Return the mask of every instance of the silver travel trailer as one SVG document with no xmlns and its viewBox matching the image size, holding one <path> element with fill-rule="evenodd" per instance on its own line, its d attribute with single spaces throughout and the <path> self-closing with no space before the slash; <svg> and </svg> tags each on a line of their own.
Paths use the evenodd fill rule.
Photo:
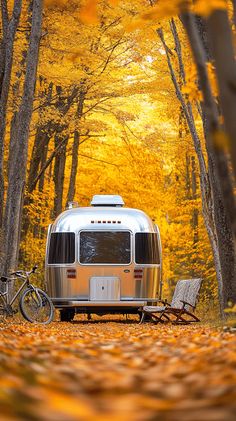
<svg viewBox="0 0 236 421">
<path fill-rule="evenodd" d="M 104 195 L 97 195 L 92 198 L 91 207 L 74 207 L 71 202 L 68 209 L 58 216 L 54 223 L 49 225 L 46 250 L 46 278 L 47 290 L 56 308 L 60 309 L 61 321 L 71 321 L 76 313 L 98 314 L 117 313 L 138 313 L 140 307 L 156 301 L 161 291 L 161 267 L 162 263 L 160 234 L 158 228 L 146 214 L 140 210 L 123 207 L 124 203 L 120 196 Z"/>
</svg>

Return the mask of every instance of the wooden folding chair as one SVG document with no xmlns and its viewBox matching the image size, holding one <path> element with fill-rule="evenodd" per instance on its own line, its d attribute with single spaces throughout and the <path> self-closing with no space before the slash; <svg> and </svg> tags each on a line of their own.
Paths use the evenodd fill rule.
<svg viewBox="0 0 236 421">
<path fill-rule="evenodd" d="M 201 321 L 190 311 L 191 307 L 194 310 L 196 306 L 197 298 L 201 287 L 202 279 L 192 279 L 188 280 L 181 280 L 177 282 L 174 293 L 171 303 L 169 303 L 165 300 L 166 301 L 158 300 L 164 305 L 160 306 L 144 306 L 142 310 L 142 315 L 140 323 L 143 323 L 147 317 L 153 321 L 162 323 L 165 321 L 171 321 L 175 324 L 187 324 L 194 321 Z M 183 316 L 189 316 L 187 318 Z M 172 318 L 175 317 L 175 320 Z M 189 317 L 191 318 L 189 321 Z"/>
<path fill-rule="evenodd" d="M 165 300 L 159 300 L 157 301 L 163 304 L 160 306 L 144 306 L 142 309 L 142 317 L 140 323 L 143 323 L 146 317 L 146 316 L 150 316 L 148 318 L 153 320 L 155 322 L 164 322 L 163 318 L 169 322 L 170 318 L 166 313 L 165 315 L 165 311 L 168 307 L 175 308 L 182 308 L 182 302 L 180 301 L 185 299 L 185 294 L 187 286 L 186 281 L 181 280 L 177 282 L 172 300 L 170 304 Z"/>
<path fill-rule="evenodd" d="M 185 295 L 184 299 L 181 299 L 182 306 L 180 308 L 176 307 L 166 307 L 165 311 L 163 315 L 171 315 L 175 317 L 175 320 L 171 321 L 175 324 L 188 324 L 194 322 L 198 322 L 201 320 L 193 313 L 196 307 L 199 294 L 202 282 L 201 278 L 186 280 L 186 286 Z"/>
</svg>

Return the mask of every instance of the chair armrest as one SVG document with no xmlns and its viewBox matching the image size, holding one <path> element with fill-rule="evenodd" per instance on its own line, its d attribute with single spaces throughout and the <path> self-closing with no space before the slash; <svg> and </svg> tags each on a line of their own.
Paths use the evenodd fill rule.
<svg viewBox="0 0 236 421">
<path fill-rule="evenodd" d="M 183 303 L 183 307 L 184 309 L 186 305 L 188 305 L 194 309 L 195 309 L 195 306 L 183 300 L 179 300 Z"/>
</svg>

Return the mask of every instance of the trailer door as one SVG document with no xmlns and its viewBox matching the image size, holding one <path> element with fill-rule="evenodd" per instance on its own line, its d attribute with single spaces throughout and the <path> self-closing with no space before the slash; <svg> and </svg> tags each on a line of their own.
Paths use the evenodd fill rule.
<svg viewBox="0 0 236 421">
<path fill-rule="evenodd" d="M 124 266 L 131 264 L 131 235 L 129 231 L 124 231 L 80 231 L 79 250 L 79 261 L 81 265 L 86 266 L 86 272 L 89 273 L 88 279 L 89 281 L 89 296 L 91 301 L 120 301 L 121 293 L 121 281 L 128 276 L 124 271 Z"/>
</svg>

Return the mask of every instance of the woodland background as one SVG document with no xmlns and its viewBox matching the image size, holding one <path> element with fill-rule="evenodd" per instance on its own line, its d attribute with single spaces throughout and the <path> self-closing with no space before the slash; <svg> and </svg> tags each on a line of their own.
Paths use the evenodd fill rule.
<svg viewBox="0 0 236 421">
<path fill-rule="evenodd" d="M 196 276 L 204 279 L 202 298 L 205 313 L 218 308 L 218 293 L 220 298 L 221 310 L 236 301 L 236 287 L 234 187 L 233 169 L 235 165 L 233 141 L 235 108 L 235 84 L 236 76 L 233 49 L 235 43 L 234 2 L 216 1 L 136 1 L 101 0 L 97 1 L 31 0 L 1 1 L 0 88 L 0 182 L 1 270 L 6 272 L 18 264 L 27 268 L 36 263 L 40 264 L 42 284 L 46 235 L 49 223 L 65 208 L 68 201 L 76 200 L 80 206 L 88 205 L 93 194 L 121 194 L 127 206 L 141 208 L 159 225 L 162 237 L 164 262 L 164 293 L 170 295 L 177 279 Z M 229 94 L 225 100 L 223 92 Z"/>
</svg>

